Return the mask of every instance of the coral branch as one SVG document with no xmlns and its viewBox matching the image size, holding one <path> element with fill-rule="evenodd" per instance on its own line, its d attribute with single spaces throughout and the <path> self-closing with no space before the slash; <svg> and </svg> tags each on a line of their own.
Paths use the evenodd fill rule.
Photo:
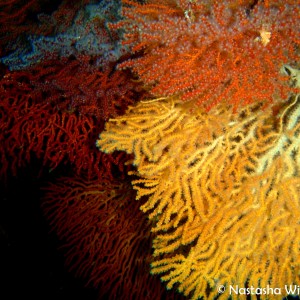
<svg viewBox="0 0 300 300">
<path fill-rule="evenodd" d="M 67 58 L 71 56 L 79 57 L 83 55 L 87 55 L 94 58 L 99 67 L 108 63 L 117 61 L 126 51 L 125 49 L 117 40 L 119 36 L 109 32 L 105 22 L 110 21 L 115 21 L 119 19 L 118 14 L 118 1 L 113 1 L 103 0 L 96 4 L 83 5 L 86 0 L 70 5 L 61 5 L 58 10 L 51 16 L 41 15 L 40 19 L 47 23 L 49 32 L 55 25 L 55 32 L 50 35 L 29 35 L 27 38 L 27 43 L 16 48 L 13 52 L 6 56 L 1 58 L 0 62 L 6 65 L 12 70 L 21 70 L 33 66 L 42 61 L 53 59 Z M 74 17 L 74 9 L 78 8 L 78 3 L 82 6 L 76 13 Z M 65 13 L 65 18 L 61 18 L 61 13 Z"/>
<path fill-rule="evenodd" d="M 82 56 L 78 59 L 71 59 L 51 60 L 40 64 L 28 70 L 31 74 L 31 83 L 34 88 L 33 92 L 45 98 L 50 102 L 56 105 L 62 110 L 75 111 L 83 115 L 93 117 L 99 120 L 107 120 L 112 117 L 122 114 L 130 103 L 132 105 L 138 94 L 142 95 L 142 90 L 139 83 L 133 82 L 129 73 L 122 71 L 113 71 L 113 66 L 106 65 L 104 69 L 98 68 L 89 56 Z"/>
<path fill-rule="evenodd" d="M 158 279 L 149 275 L 149 261 L 151 254 L 150 225 L 139 210 L 138 204 L 134 199 L 135 194 L 128 182 L 118 183 L 104 177 L 100 180 L 93 180 L 89 181 L 75 176 L 74 178 L 62 178 L 55 183 L 50 184 L 45 188 L 46 194 L 43 204 L 43 209 L 58 237 L 63 241 L 66 252 L 66 265 L 79 276 L 87 278 L 88 282 L 99 289 L 99 299 L 119 299 L 127 300 L 142 299 L 146 300 L 159 299 L 181 299 L 173 293 L 166 293 Z"/>
<path fill-rule="evenodd" d="M 0 172 L 1 177 L 5 177 L 10 170 L 15 174 L 18 168 L 28 163 L 34 155 L 41 160 L 43 165 L 51 171 L 61 164 L 71 164 L 74 168 L 75 174 L 85 173 L 89 178 L 100 177 L 104 174 L 110 174 L 112 177 L 111 169 L 113 165 L 117 165 L 120 170 L 123 170 L 124 163 L 127 159 L 124 154 L 120 153 L 114 156 L 103 155 L 95 148 L 95 142 L 98 132 L 102 130 L 104 122 L 103 119 L 96 119 L 86 115 L 79 115 L 75 112 L 60 109 L 44 95 L 45 99 L 42 98 L 42 94 L 38 92 L 31 83 L 32 75 L 27 72 L 21 72 L 17 73 L 7 73 L 1 81 L 0 90 L 1 90 L 0 111 L 1 127 L 0 136 L 1 145 L 0 156 L 2 166 Z"/>
<path fill-rule="evenodd" d="M 133 70 L 150 90 L 153 95 L 158 97 L 176 95 L 181 96 L 183 100 L 192 100 L 209 110 L 218 103 L 224 100 L 233 105 L 234 109 L 255 102 L 263 102 L 267 105 L 279 99 L 285 99 L 290 91 L 287 79 L 280 75 L 279 71 L 283 64 L 290 63 L 294 64 L 299 61 L 299 24 L 300 8 L 296 0 L 285 4 L 275 1 L 259 1 L 254 5 L 249 1 L 217 1 L 174 1 L 159 4 L 155 1 L 147 1 L 147 4 L 138 4 L 132 1 L 123 1 L 124 6 L 122 12 L 124 19 L 119 23 L 110 25 L 115 28 L 120 27 L 126 29 L 123 43 L 130 46 L 132 53 L 138 52 L 136 58 L 132 58 L 120 64 L 119 69 L 128 68 Z"/>
<path fill-rule="evenodd" d="M 299 196 L 300 190 L 300 144 L 299 139 L 300 95 L 292 97 L 283 107 L 276 119 L 270 110 L 261 111 L 261 104 L 251 105 L 241 110 L 239 114 L 233 114 L 232 108 L 222 105 L 218 105 L 208 113 L 196 109 L 191 110 L 191 103 L 182 104 L 178 99 L 162 99 L 141 102 L 135 107 L 131 107 L 125 116 L 110 120 L 97 143 L 101 150 L 111 153 L 116 149 L 135 154 L 134 163 L 138 170 L 133 173 L 141 178 L 132 181 L 134 187 L 137 191 L 137 199 L 146 198 L 141 208 L 154 223 L 151 230 L 157 234 L 153 242 L 154 254 L 157 260 L 152 263 L 152 274 L 162 274 L 162 280 L 168 282 L 167 287 L 172 288 L 175 284 L 180 291 L 194 299 L 213 299 L 219 294 L 216 288 L 219 283 L 226 287 L 230 285 L 264 287 L 271 283 L 277 287 L 283 287 L 287 281 L 297 285 L 300 270 L 299 249 L 300 242 L 298 220 L 300 216 Z M 225 293 L 219 298 L 227 299 L 229 295 Z"/>
</svg>

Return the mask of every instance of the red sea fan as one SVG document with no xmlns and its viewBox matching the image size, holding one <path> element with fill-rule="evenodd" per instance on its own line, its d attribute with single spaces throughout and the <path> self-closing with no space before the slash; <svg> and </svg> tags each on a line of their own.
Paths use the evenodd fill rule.
<svg viewBox="0 0 300 300">
<path fill-rule="evenodd" d="M 43 209 L 52 227 L 63 242 L 66 249 L 66 263 L 77 275 L 86 278 L 89 283 L 99 289 L 99 299 L 120 299 L 128 300 L 141 299 L 145 300 L 162 299 L 181 299 L 173 293 L 167 293 L 157 278 L 150 275 L 151 241 L 150 226 L 139 208 L 139 203 L 134 200 L 135 194 L 129 182 L 118 183 L 104 177 L 97 180 L 88 181 L 78 177 L 72 178 L 60 178 L 55 184 L 50 184 L 45 188 L 46 194 L 43 203 Z"/>
<path fill-rule="evenodd" d="M 104 120 L 124 113 L 129 104 L 133 104 L 135 99 L 142 93 L 142 91 L 139 83 L 133 81 L 129 72 L 114 70 L 113 66 L 108 65 L 103 70 L 95 65 L 95 60 L 87 56 L 81 56 L 78 58 L 63 58 L 60 60 L 53 60 L 47 61 L 29 70 L 33 75 L 31 79 L 31 83 L 35 89 L 35 93 L 39 93 L 44 97 L 46 96 L 48 100 L 56 104 L 60 109 L 64 109 L 72 111 L 77 111 L 81 114 Z"/>
<path fill-rule="evenodd" d="M 88 178 L 101 177 L 104 173 L 112 177 L 112 171 L 113 165 L 122 170 L 126 156 L 121 153 L 110 156 L 99 152 L 95 146 L 95 140 L 98 134 L 103 129 L 104 121 L 95 119 L 85 115 L 79 115 L 74 112 L 64 111 L 46 99 L 42 99 L 41 94 L 37 93 L 30 82 L 30 73 L 26 72 L 13 72 L 5 74 L 0 83 L 0 90 L 1 94 L 0 105 L 0 141 L 1 145 L 0 154 L 1 167 L 0 172 L 0 177 L 5 177 L 10 171 L 15 175 L 18 168 L 30 162 L 33 155 L 42 161 L 41 171 L 43 165 L 50 170 L 56 168 L 60 164 L 70 164 L 73 168 L 75 174 L 84 173 Z"/>
<path fill-rule="evenodd" d="M 280 75 L 280 69 L 285 63 L 294 64 L 299 60 L 300 7 L 298 1 L 289 1 L 284 4 L 280 1 L 191 1 L 185 0 L 179 1 L 171 0 L 164 2 L 152 0 L 140 5 L 137 1 L 123 0 L 123 7 L 122 12 L 124 20 L 110 26 L 115 29 L 122 27 L 125 31 L 123 43 L 130 46 L 132 53 L 136 53 L 136 57 L 119 64 L 119 69 L 131 68 L 148 87 L 153 95 L 159 97 L 164 96 L 179 95 L 184 100 L 192 100 L 203 106 L 208 110 L 219 102 L 224 100 L 233 105 L 235 109 L 242 105 L 254 102 L 263 102 L 270 103 L 279 98 L 286 98 L 290 90 L 286 77 Z"/>
</svg>

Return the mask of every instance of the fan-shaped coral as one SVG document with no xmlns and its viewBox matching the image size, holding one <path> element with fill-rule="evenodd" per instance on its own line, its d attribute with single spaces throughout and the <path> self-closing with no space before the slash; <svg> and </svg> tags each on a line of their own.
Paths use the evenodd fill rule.
<svg viewBox="0 0 300 300">
<path fill-rule="evenodd" d="M 236 109 L 240 106 L 255 102 L 264 102 L 268 104 L 281 98 L 285 99 L 289 90 L 284 77 L 280 75 L 279 70 L 284 63 L 294 63 L 300 58 L 297 50 L 299 46 L 299 18 L 300 14 L 298 1 L 290 1 L 286 3 L 282 1 L 194 1 L 186 0 L 178 1 L 172 0 L 163 2 L 154 0 L 141 4 L 136 1 L 123 0 L 122 13 L 125 19 L 116 24 L 110 24 L 111 28 L 124 28 L 125 32 L 123 43 L 130 46 L 131 51 L 137 55 L 120 64 L 119 68 L 129 67 L 133 70 L 156 97 L 177 95 L 181 95 L 183 100 L 193 100 L 208 110 L 224 99 L 234 105 Z"/>
<path fill-rule="evenodd" d="M 135 194 L 129 182 L 125 181 L 121 183 L 105 178 L 88 181 L 81 177 L 67 178 L 61 178 L 55 183 L 50 184 L 45 188 L 46 194 L 43 203 L 43 209 L 52 226 L 63 241 L 66 252 L 66 262 L 69 268 L 85 279 L 99 290 L 99 299 L 141 299 L 145 300 L 160 299 L 181 299 L 172 292 L 167 293 L 157 278 L 152 277 L 149 272 L 149 264 L 151 253 L 150 224 L 139 210 L 139 204 L 134 200 Z"/>
<path fill-rule="evenodd" d="M 129 109 L 125 116 L 110 120 L 97 143 L 100 148 L 109 153 L 117 149 L 135 154 L 134 164 L 138 167 L 136 174 L 141 178 L 132 182 L 137 192 L 137 198 L 149 197 L 141 207 L 155 223 L 151 230 L 157 234 L 153 243 L 155 260 L 152 264 L 152 274 L 161 274 L 162 280 L 168 282 L 167 288 L 175 286 L 186 295 L 192 295 L 192 299 L 197 299 L 202 296 L 212 300 L 218 293 L 217 286 L 221 284 L 228 288 L 230 285 L 264 287 L 270 285 L 283 288 L 285 284 L 296 284 L 299 279 L 300 263 L 299 256 L 300 242 L 299 238 L 300 186 L 299 168 L 300 162 L 299 134 L 300 130 L 300 96 L 294 96 L 282 109 L 276 119 L 270 111 L 261 112 L 261 104 L 252 105 L 241 110 L 239 114 L 233 114 L 231 109 L 222 105 L 217 106 L 208 114 L 199 109 L 191 112 L 190 104 L 181 104 L 175 99 L 165 99 L 143 102 Z M 230 296 L 225 293 L 220 297 L 226 299 Z"/>
</svg>

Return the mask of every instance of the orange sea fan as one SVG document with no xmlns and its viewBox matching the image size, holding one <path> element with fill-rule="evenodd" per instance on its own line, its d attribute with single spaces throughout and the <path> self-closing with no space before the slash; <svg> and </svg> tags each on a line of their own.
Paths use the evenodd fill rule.
<svg viewBox="0 0 300 300">
<path fill-rule="evenodd" d="M 228 106 L 218 105 L 207 113 L 200 109 L 190 110 L 190 105 L 174 98 L 143 101 L 134 107 L 130 107 L 124 116 L 109 120 L 97 143 L 101 150 L 111 154 L 114 150 L 122 150 L 134 155 L 133 162 L 137 168 L 137 172 L 130 172 L 140 177 L 131 181 L 137 192 L 137 199 L 146 199 L 140 207 L 153 222 L 151 231 L 156 234 L 153 243 L 155 261 L 152 264 L 152 274 L 161 274 L 161 279 L 167 282 L 167 288 L 175 287 L 185 295 L 195 300 L 200 298 L 207 299 L 228 299 L 230 286 L 264 288 L 268 286 L 282 288 L 282 296 L 287 294 L 283 287 L 287 284 L 298 284 L 300 268 L 300 246 L 299 231 L 300 205 L 300 138 L 300 95 L 295 95 L 282 105 L 280 112 L 275 118 L 270 108 L 261 112 L 262 103 L 247 106 L 236 115 Z M 224 286 L 226 290 L 222 295 L 218 293 L 218 285 Z M 230 293 L 233 299 L 243 299 L 243 295 Z M 269 293 L 268 299 L 274 299 L 273 295 Z"/>
</svg>

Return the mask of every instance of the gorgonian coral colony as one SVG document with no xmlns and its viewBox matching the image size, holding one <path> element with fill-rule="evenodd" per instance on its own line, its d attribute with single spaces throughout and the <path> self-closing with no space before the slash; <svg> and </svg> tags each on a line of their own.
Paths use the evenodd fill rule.
<svg viewBox="0 0 300 300">
<path fill-rule="evenodd" d="M 134 155 L 133 164 L 137 170 L 129 172 L 133 177 L 132 183 L 137 192 L 137 199 L 142 201 L 141 208 L 152 221 L 154 260 L 151 265 L 153 274 L 159 274 L 162 280 L 167 282 L 167 288 L 175 287 L 191 299 L 214 299 L 217 295 L 221 299 L 228 299 L 229 293 L 218 294 L 217 286 L 262 287 L 270 286 L 283 288 L 285 284 L 295 284 L 299 283 L 300 259 L 299 221 L 300 205 L 300 182 L 299 171 L 300 163 L 299 134 L 300 130 L 299 57 L 300 7 L 298 1 L 180 1 L 147 1 L 144 5 L 134 1 L 123 0 L 123 20 L 110 25 L 113 29 L 124 28 L 124 42 L 136 56 L 121 63 L 118 68 L 131 68 L 155 98 L 142 100 L 136 105 L 129 108 L 125 115 L 109 120 L 97 143 L 100 150 L 110 153 L 118 149 Z M 237 299 L 244 296 L 232 294 Z M 265 295 L 272 299 L 277 296 Z"/>
<path fill-rule="evenodd" d="M 47 185 L 43 190 L 42 207 L 52 227 L 63 244 L 68 268 L 87 282 L 97 288 L 99 299 L 145 299 L 180 299 L 182 295 L 166 291 L 158 278 L 150 275 L 151 241 L 150 225 L 139 208 L 139 202 L 133 201 L 135 194 L 125 173 L 128 156 L 123 152 L 107 155 L 96 148 L 95 141 L 106 120 L 124 113 L 128 105 L 133 103 L 145 93 L 140 82 L 132 79 L 130 71 L 116 70 L 116 62 L 128 51 L 119 42 L 119 32 L 108 31 L 107 23 L 121 19 L 118 10 L 121 1 L 99 0 L 69 1 L 10 0 L 0 2 L 0 145 L 0 179 L 6 183 L 23 171 L 29 179 L 46 179 Z M 21 225 L 13 212 L 10 222 Z M 49 174 L 52 179 L 59 176 L 55 183 L 49 183 Z M 38 293 L 40 289 L 34 289 L 34 293 Z M 59 290 L 64 283 L 59 283 Z M 46 2 L 51 3 L 49 8 Z"/>
<path fill-rule="evenodd" d="M 64 239 L 68 250 L 66 260 L 71 269 L 100 289 L 99 299 L 175 299 L 186 296 L 193 299 L 229 298 L 228 292 L 218 295 L 218 286 L 261 287 L 280 287 L 299 283 L 300 262 L 299 219 L 299 203 L 300 63 L 300 7 L 299 0 L 144 0 L 90 0 L 76 1 L 64 0 L 56 7 L 49 8 L 46 1 L 11 0 L 0 3 L 0 59 L 2 76 L 0 82 L 0 143 L 0 177 L 6 179 L 9 172 L 15 174 L 35 157 L 40 161 L 41 174 L 46 170 L 52 174 L 64 163 L 70 172 L 45 189 L 43 208 L 59 238 Z M 183 295 L 163 292 L 155 277 L 148 279 L 148 263 L 152 259 L 151 272 L 165 281 L 168 289 L 178 289 Z M 99 132 L 98 146 L 101 152 L 94 145 Z M 245 297 L 233 293 L 231 298 Z M 153 256 L 149 246 L 152 238 Z M 135 192 L 131 189 L 127 171 Z M 274 300 L 276 295 L 264 295 Z"/>
<path fill-rule="evenodd" d="M 271 102 L 278 96 L 285 98 L 288 91 L 279 73 L 279 69 L 284 63 L 297 61 L 295 45 L 299 45 L 299 26 L 297 22 L 300 12 L 298 1 L 240 1 L 236 0 L 226 1 L 147 1 L 148 5 L 142 5 L 135 2 L 126 0 L 122 9 L 125 20 L 110 26 L 114 28 L 123 27 L 125 31 L 123 43 L 130 46 L 132 53 L 143 51 L 141 56 L 130 59 L 119 65 L 119 69 L 128 67 L 138 74 L 154 96 L 163 96 L 180 95 L 182 100 L 193 100 L 209 109 L 224 99 L 236 108 L 240 105 L 261 101 Z"/>
</svg>

